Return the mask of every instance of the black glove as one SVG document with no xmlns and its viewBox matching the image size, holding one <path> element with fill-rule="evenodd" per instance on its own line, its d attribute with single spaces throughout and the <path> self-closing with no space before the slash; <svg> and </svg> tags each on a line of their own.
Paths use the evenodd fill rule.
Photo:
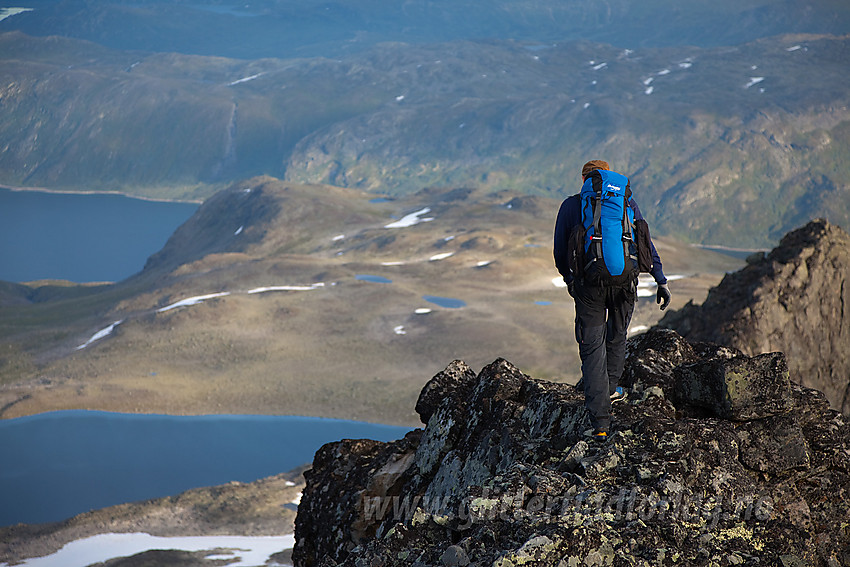
<svg viewBox="0 0 850 567">
<path fill-rule="evenodd" d="M 663 312 L 669 305 L 671 300 L 671 293 L 667 285 L 668 284 L 659 284 L 657 290 L 656 303 L 660 304 L 660 308 Z"/>
<path fill-rule="evenodd" d="M 567 284 L 567 288 L 568 292 L 571 297 L 575 298 L 575 282 L 574 280 L 568 283 Z"/>
</svg>

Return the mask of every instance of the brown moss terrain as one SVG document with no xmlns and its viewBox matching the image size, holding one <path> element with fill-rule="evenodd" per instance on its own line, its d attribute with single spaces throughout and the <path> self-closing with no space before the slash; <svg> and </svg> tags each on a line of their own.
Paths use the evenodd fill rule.
<svg viewBox="0 0 850 567">
<path fill-rule="evenodd" d="M 88 287 L 49 285 L 4 287 L 0 294 L 4 315 L 0 328 L 0 416 L 7 418 L 50 410 L 76 408 L 181 414 L 222 413 L 300 414 L 402 424 L 416 423 L 413 407 L 424 374 L 435 373 L 445 361 L 461 358 L 480 367 L 499 356 L 509 357 L 541 378 L 570 383 L 578 378 L 578 358 L 572 331 L 573 305 L 565 290 L 552 284 L 557 276 L 551 254 L 551 237 L 558 200 L 461 189 L 430 189 L 402 199 L 376 201 L 374 195 L 327 186 L 306 186 L 263 177 L 239 183 L 209 199 L 137 276 L 113 285 Z M 656 238 L 668 274 L 688 276 L 672 282 L 675 309 L 693 297 L 699 302 L 726 271 L 741 264 L 738 259 Z M 652 325 L 661 315 L 652 297 L 640 299 L 632 327 Z M 457 299 L 465 306 L 451 309 L 427 301 L 425 295 Z M 413 212 L 420 223 L 398 228 L 385 227 Z M 109 334 L 81 349 L 96 333 L 118 322 Z M 183 300 L 199 297 L 198 304 L 169 307 Z M 383 277 L 391 283 L 375 283 L 370 276 Z"/>
</svg>

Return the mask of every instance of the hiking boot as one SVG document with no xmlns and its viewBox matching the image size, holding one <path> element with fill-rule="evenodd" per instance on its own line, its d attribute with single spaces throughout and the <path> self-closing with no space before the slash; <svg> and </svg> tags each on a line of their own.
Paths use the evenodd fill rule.
<svg viewBox="0 0 850 567">
<path fill-rule="evenodd" d="M 615 391 L 615 392 L 610 395 L 610 399 L 612 404 L 616 402 L 622 401 L 626 399 L 627 395 L 623 388 L 618 386 Z"/>
<path fill-rule="evenodd" d="M 607 441 L 608 434 L 607 430 L 601 429 L 596 429 L 591 436 L 594 441 L 603 442 Z"/>
</svg>

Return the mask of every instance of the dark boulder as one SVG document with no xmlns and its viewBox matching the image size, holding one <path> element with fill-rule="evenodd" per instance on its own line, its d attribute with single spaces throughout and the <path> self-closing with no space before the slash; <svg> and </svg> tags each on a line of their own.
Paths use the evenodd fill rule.
<svg viewBox="0 0 850 567">
<path fill-rule="evenodd" d="M 747 259 L 748 265 L 737 272 L 726 275 L 719 285 L 712 289 L 703 305 L 688 304 L 683 308 L 665 315 L 658 326 L 673 329 L 690 341 L 706 341 L 731 347 L 751 356 L 763 353 L 781 351 L 787 356 L 791 380 L 824 392 L 834 408 L 850 416 L 850 235 L 839 227 L 820 219 L 787 234 L 770 254 L 756 254 Z"/>
</svg>

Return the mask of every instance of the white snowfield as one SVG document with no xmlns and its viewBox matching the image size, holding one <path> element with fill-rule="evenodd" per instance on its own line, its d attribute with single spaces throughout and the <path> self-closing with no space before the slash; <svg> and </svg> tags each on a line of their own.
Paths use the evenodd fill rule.
<svg viewBox="0 0 850 567">
<path fill-rule="evenodd" d="M 639 277 L 637 293 L 638 297 L 654 297 L 656 293 L 657 284 L 650 278 L 643 276 Z M 562 288 L 567 287 L 560 275 L 552 279 L 552 283 L 555 287 Z M 672 275 L 667 277 L 668 282 L 685 278 L 685 275 Z"/>
<path fill-rule="evenodd" d="M 87 342 L 83 344 L 78 346 L 76 350 L 80 350 L 85 348 L 97 341 L 109 335 L 114 331 L 115 327 L 123 322 L 123 320 L 118 320 L 113 323 L 107 327 L 95 333 Z"/>
<path fill-rule="evenodd" d="M 0 21 L 15 15 L 34 10 L 31 8 L 12 7 L 8 8 L 0 8 Z"/>
<path fill-rule="evenodd" d="M 239 79 L 228 83 L 228 86 L 232 86 L 254 80 L 266 74 L 265 71 L 257 74 Z"/>
<path fill-rule="evenodd" d="M 158 313 L 165 312 L 176 308 L 195 305 L 203 302 L 209 299 L 231 295 L 230 292 L 220 292 L 211 294 L 196 296 L 184 299 L 157 310 Z"/>
<path fill-rule="evenodd" d="M 416 225 L 422 222 L 428 222 L 434 220 L 434 217 L 423 218 L 419 218 L 431 211 L 430 207 L 426 207 L 418 211 L 408 214 L 399 220 L 386 225 L 384 228 L 404 228 Z"/>
<path fill-rule="evenodd" d="M 210 299 L 229 296 L 233 294 L 232 292 L 220 292 L 203 295 L 195 296 L 183 299 L 156 310 L 157 314 L 184 307 L 198 305 Z M 282 285 L 276 286 L 258 287 L 241 293 L 251 295 L 268 292 L 291 291 L 308 291 L 318 289 L 324 287 L 326 283 L 320 282 L 307 285 Z M 112 334 L 116 326 L 124 322 L 123 318 L 114 322 L 107 327 L 98 331 L 94 334 L 84 343 L 76 347 L 76 350 L 81 350 L 86 348 L 98 341 Z"/>
<path fill-rule="evenodd" d="M 260 287 L 252 289 L 246 292 L 248 294 L 254 294 L 278 291 L 308 291 L 324 287 L 324 282 L 314 283 L 314 284 L 298 286 L 299 285 L 286 285 L 276 286 Z"/>
<path fill-rule="evenodd" d="M 260 565 L 280 565 L 269 560 L 272 555 L 294 547 L 294 535 L 246 537 L 242 536 L 159 537 L 143 533 L 106 533 L 74 541 L 67 544 L 54 554 L 25 560 L 17 565 L 24 567 L 83 567 L 115 558 L 132 556 L 150 550 L 181 550 L 190 552 L 219 549 L 228 549 L 228 553 L 207 556 L 206 559 L 216 559 L 237 560 L 232 563 L 228 563 L 228 567 L 248 567 Z M 9 563 L 0 563 L 0 567 L 9 567 Z"/>
<path fill-rule="evenodd" d="M 765 77 L 751 77 L 748 83 L 744 85 L 744 88 L 747 89 L 765 80 Z"/>
</svg>

